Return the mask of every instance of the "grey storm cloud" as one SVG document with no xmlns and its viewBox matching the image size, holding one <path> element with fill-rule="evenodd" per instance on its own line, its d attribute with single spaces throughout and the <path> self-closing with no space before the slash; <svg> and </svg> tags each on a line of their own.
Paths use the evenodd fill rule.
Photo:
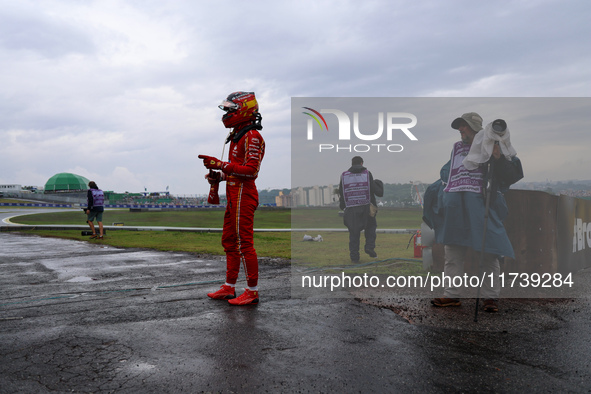
<svg viewBox="0 0 591 394">
<path fill-rule="evenodd" d="M 95 50 L 92 38 L 81 28 L 71 25 L 64 24 L 57 20 L 48 18 L 37 11 L 35 7 L 28 7 L 24 9 L 3 8 L 0 12 L 0 45 L 8 50 L 17 51 L 30 51 L 41 55 L 47 58 L 55 58 L 77 53 L 84 54 L 92 54 Z"/>
<path fill-rule="evenodd" d="M 506 1 L 485 3 L 460 0 L 444 1 L 400 1 L 202 2 L 184 1 L 166 2 L 123 0 L 93 1 L 51 0 L 45 1 L 0 1 L 0 168 L 0 182 L 42 186 L 54 173 L 71 172 L 93 179 L 110 191 L 163 190 L 167 185 L 174 194 L 206 193 L 208 189 L 197 154 L 221 155 L 227 130 L 222 127 L 218 105 L 230 92 L 240 90 L 255 91 L 261 108 L 267 150 L 258 181 L 259 188 L 291 187 L 291 97 L 531 97 L 588 96 L 591 66 L 587 40 L 591 29 L 585 19 L 590 7 L 586 1 Z M 560 162 L 588 163 L 586 154 L 577 150 L 588 138 L 572 130 L 570 136 L 545 130 L 538 135 L 547 144 L 531 157 L 553 151 Z M 552 177 L 584 176 L 564 165 Z M 418 142 L 426 153 L 440 141 L 432 138 Z M 543 172 L 527 172 L 533 181 L 545 177 Z M 439 166 L 439 160 L 425 158 L 425 166 Z M 564 126 L 569 126 L 567 113 L 551 115 L 564 117 Z M 406 183 L 406 175 L 391 179 Z M 449 108 L 454 114 L 462 109 Z"/>
</svg>

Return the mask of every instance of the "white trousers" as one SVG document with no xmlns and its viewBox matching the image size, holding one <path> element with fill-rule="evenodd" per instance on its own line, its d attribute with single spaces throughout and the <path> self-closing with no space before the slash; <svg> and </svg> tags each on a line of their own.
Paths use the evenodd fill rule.
<svg viewBox="0 0 591 394">
<path fill-rule="evenodd" d="M 452 280 L 444 280 L 445 286 L 444 297 L 449 298 L 475 297 L 477 293 L 477 287 L 470 287 L 475 284 L 468 282 L 467 292 L 462 289 L 466 288 L 453 286 L 453 277 L 464 277 L 464 257 L 467 247 L 455 245 L 444 245 L 445 257 L 444 273 L 446 277 L 451 277 Z M 485 253 L 481 270 L 480 281 L 484 273 L 485 279 L 481 288 L 480 297 L 483 299 L 498 299 L 500 294 L 500 283 L 499 279 L 500 269 L 500 265 L 496 255 Z M 491 284 L 491 272 L 493 275 Z M 461 281 L 457 280 L 456 285 Z M 462 283 L 466 285 L 465 280 Z"/>
</svg>

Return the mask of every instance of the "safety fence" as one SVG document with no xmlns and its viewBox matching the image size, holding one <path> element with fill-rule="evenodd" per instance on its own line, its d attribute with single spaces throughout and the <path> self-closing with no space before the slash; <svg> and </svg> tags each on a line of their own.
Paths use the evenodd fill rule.
<svg viewBox="0 0 591 394">
<path fill-rule="evenodd" d="M 0 203 L 0 206 L 15 207 L 40 207 L 61 208 L 73 208 L 72 204 L 66 204 L 46 203 Z"/>
<path fill-rule="evenodd" d="M 215 208 L 224 207 L 224 205 L 170 205 L 148 204 L 105 204 L 104 208 L 109 208 L 113 209 L 117 208 L 138 209 L 186 209 L 209 208 Z M 66 204 L 44 203 L 0 203 L 0 206 L 17 207 L 39 207 L 62 208 L 84 208 L 85 204 Z"/>
<path fill-rule="evenodd" d="M 509 190 L 505 195 L 509 212 L 504 224 L 515 253 L 515 259 L 505 258 L 505 268 L 517 269 L 521 272 L 528 273 L 542 272 L 551 273 L 563 273 L 575 272 L 591 267 L 591 201 L 564 195 L 557 196 L 541 191 Z M 436 271 L 443 271 L 444 261 L 443 245 L 435 243 L 432 247 L 432 268 Z M 466 258 L 466 272 L 478 272 L 479 253 L 468 250 Z"/>
<path fill-rule="evenodd" d="M 215 205 L 204 204 L 198 205 L 171 205 L 149 204 L 105 204 L 105 208 L 110 209 L 122 208 L 123 209 L 190 209 L 202 209 L 221 208 L 225 208 L 225 204 Z M 67 204 L 45 203 L 0 203 L 0 206 L 15 207 L 33 207 L 66 208 L 84 208 L 85 204 Z M 276 204 L 259 204 L 263 207 L 276 207 Z"/>
</svg>

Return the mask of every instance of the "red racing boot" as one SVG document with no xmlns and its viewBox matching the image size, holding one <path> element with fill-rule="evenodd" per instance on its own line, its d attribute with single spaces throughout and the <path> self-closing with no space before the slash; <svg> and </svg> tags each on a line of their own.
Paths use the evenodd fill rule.
<svg viewBox="0 0 591 394">
<path fill-rule="evenodd" d="M 258 295 L 258 291 L 252 291 L 249 289 L 245 289 L 245 291 L 243 294 L 236 298 L 229 300 L 229 304 L 234 305 L 245 305 L 258 304 L 259 300 Z"/>
<path fill-rule="evenodd" d="M 213 299 L 218 299 L 222 300 L 233 299 L 236 297 L 235 292 L 235 288 L 224 284 L 221 287 L 218 291 L 210 293 L 207 294 L 207 296 Z"/>
</svg>

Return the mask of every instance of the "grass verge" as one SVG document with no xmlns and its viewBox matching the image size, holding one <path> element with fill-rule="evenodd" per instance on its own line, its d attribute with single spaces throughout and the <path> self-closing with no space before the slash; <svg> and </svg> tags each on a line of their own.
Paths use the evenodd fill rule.
<svg viewBox="0 0 591 394">
<path fill-rule="evenodd" d="M 410 234 L 377 234 L 375 251 L 379 254 L 377 258 L 372 258 L 365 254 L 363 249 L 364 241 L 362 232 L 360 243 L 360 262 L 352 265 L 349 254 L 348 245 L 348 232 L 321 232 L 323 242 L 317 242 L 303 241 L 303 232 L 294 232 L 292 236 L 291 253 L 293 266 L 303 270 L 320 269 L 326 273 L 345 270 L 350 274 L 360 273 L 392 275 L 426 275 L 427 272 L 422 269 L 422 260 L 414 257 L 414 250 L 412 242 L 409 247 Z"/>
<path fill-rule="evenodd" d="M 371 265 L 372 274 L 425 274 L 420 260 L 414 259 L 412 245 L 408 247 L 411 234 L 378 234 L 376 244 L 377 258 L 371 258 L 363 252 L 363 233 L 361 237 L 361 260 L 359 266 L 353 266 L 350 261 L 348 247 L 348 232 L 321 231 L 324 242 L 303 242 L 304 231 L 291 232 L 254 232 L 254 243 L 259 257 L 291 259 L 293 264 L 303 268 L 341 269 L 345 266 L 348 272 L 367 271 L 366 265 Z M 110 230 L 103 241 L 93 240 L 81 235 L 79 230 L 28 230 L 30 234 L 107 244 L 115 247 L 145 248 L 163 251 L 176 251 L 212 255 L 224 255 L 220 233 L 207 233 L 172 231 L 140 231 Z M 105 223 L 118 222 L 131 226 L 195 227 L 216 228 L 222 227 L 224 211 L 220 209 L 193 211 L 165 211 L 131 212 L 127 210 L 109 210 L 104 213 Z M 259 209 L 255 215 L 255 228 L 344 228 L 342 218 L 338 214 L 338 209 L 333 208 Z M 418 210 L 387 208 L 378 212 L 378 228 L 420 228 L 422 211 Z M 65 211 L 30 215 L 14 218 L 11 222 L 25 224 L 85 224 L 85 214 L 81 211 Z M 317 236 L 318 231 L 308 235 Z"/>
<path fill-rule="evenodd" d="M 129 231 L 123 230 L 109 231 L 103 240 L 90 240 L 88 236 L 82 236 L 80 230 L 65 230 L 61 231 L 49 230 L 27 230 L 25 234 L 33 234 L 46 237 L 62 238 L 95 243 L 99 243 L 116 247 L 129 248 L 145 248 L 163 251 L 174 251 L 213 255 L 225 255 L 224 251 L 221 245 L 221 233 L 207 233 L 164 231 Z M 283 232 L 270 232 L 266 233 L 254 233 L 254 240 L 258 255 L 263 257 L 291 259 L 290 243 L 290 234 Z"/>
<path fill-rule="evenodd" d="M 117 209 L 104 211 L 103 221 L 106 226 L 112 223 L 123 223 L 127 226 L 182 227 L 221 228 L 224 216 L 224 209 L 213 209 L 190 211 L 162 211 L 132 212 L 128 210 Z M 13 223 L 32 225 L 47 224 L 65 224 L 86 225 L 86 216 L 82 210 L 61 212 L 50 212 L 24 216 L 11 219 Z M 290 228 L 290 211 L 286 209 L 267 210 L 261 209 L 256 211 L 255 218 L 255 228 L 277 228 L 281 229 Z"/>
<path fill-rule="evenodd" d="M 106 210 L 103 217 L 104 224 L 123 223 L 127 226 L 152 226 L 222 228 L 224 209 L 207 209 L 191 211 L 162 211 L 132 212 L 122 209 Z M 255 213 L 254 228 L 286 229 L 291 228 L 344 228 L 343 219 L 339 214 L 339 210 L 335 207 L 329 208 L 300 208 L 291 210 L 278 208 L 259 208 Z M 379 210 L 377 218 L 379 228 L 419 228 L 422 220 L 422 211 L 415 209 L 404 209 L 384 208 Z M 51 212 L 17 217 L 11 220 L 13 223 L 33 225 L 44 224 L 85 224 L 86 217 L 82 210 L 78 211 L 69 210 L 62 212 Z"/>
</svg>

